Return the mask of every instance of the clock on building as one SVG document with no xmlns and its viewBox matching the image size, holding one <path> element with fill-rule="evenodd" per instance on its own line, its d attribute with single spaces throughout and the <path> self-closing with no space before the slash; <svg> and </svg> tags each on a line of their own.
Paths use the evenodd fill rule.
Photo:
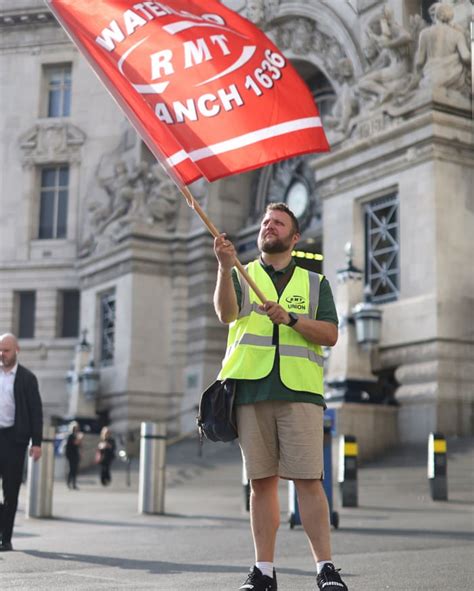
<svg viewBox="0 0 474 591">
<path fill-rule="evenodd" d="M 302 177 L 298 178 L 299 175 L 293 178 L 285 196 L 285 202 L 289 208 L 299 220 L 303 219 L 307 213 L 310 205 L 310 190 L 306 182 Z"/>
<path fill-rule="evenodd" d="M 294 158 L 279 162 L 264 168 L 259 171 L 253 210 L 250 215 L 251 221 L 258 223 L 263 215 L 267 204 L 273 202 L 285 202 L 298 219 L 301 231 L 305 230 L 310 224 L 319 224 L 321 219 L 321 204 L 316 192 L 316 184 L 314 172 L 308 163 L 315 156 L 299 156 Z"/>
</svg>

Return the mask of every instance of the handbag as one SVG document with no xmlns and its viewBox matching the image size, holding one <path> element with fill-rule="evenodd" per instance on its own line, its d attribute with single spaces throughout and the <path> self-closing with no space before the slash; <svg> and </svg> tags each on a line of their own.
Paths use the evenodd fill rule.
<svg viewBox="0 0 474 591">
<path fill-rule="evenodd" d="M 201 396 L 197 418 L 197 426 L 201 441 L 204 437 L 211 441 L 230 442 L 238 437 L 234 405 L 236 381 L 231 379 L 227 379 L 222 381 L 217 380 L 207 388 Z"/>
</svg>

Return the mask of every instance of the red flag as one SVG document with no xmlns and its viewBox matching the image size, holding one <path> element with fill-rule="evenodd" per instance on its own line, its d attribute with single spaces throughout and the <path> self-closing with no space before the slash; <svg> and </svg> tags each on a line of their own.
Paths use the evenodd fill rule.
<svg viewBox="0 0 474 591">
<path fill-rule="evenodd" d="M 215 0 L 169 0 L 165 2 L 122 0 L 46 0 L 53 12 L 128 116 L 155 155 L 183 185 L 204 176 L 211 181 L 304 153 L 329 150 L 316 105 L 309 90 L 289 62 L 264 34 L 251 23 Z"/>
</svg>

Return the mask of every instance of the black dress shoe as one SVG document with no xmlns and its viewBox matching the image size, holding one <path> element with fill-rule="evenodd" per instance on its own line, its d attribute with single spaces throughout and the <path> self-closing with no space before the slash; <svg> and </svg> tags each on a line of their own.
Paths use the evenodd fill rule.
<svg viewBox="0 0 474 591">
<path fill-rule="evenodd" d="M 0 544 L 0 551 L 4 552 L 7 551 L 13 551 L 13 547 L 11 542 L 7 542 Z"/>
</svg>

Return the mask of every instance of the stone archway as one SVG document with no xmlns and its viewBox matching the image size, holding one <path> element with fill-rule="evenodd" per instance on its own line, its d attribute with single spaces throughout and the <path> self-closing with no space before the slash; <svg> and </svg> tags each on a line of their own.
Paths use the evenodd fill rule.
<svg viewBox="0 0 474 591">
<path fill-rule="evenodd" d="M 292 63 L 311 89 L 324 120 L 332 114 L 338 95 L 343 92 L 348 82 L 348 76 L 352 80 L 356 73 L 363 71 L 363 53 L 355 42 L 347 25 L 332 8 L 313 1 L 302 3 L 268 0 L 247 1 L 246 16 L 262 28 Z M 246 226 L 239 233 L 240 252 L 246 256 L 255 255 L 257 225 L 268 202 L 293 200 L 300 207 L 300 221 L 303 231 L 303 242 L 316 243 L 319 249 L 322 241 L 322 211 L 321 202 L 317 194 L 314 173 L 307 164 L 314 159 L 313 155 L 284 161 L 255 171 L 250 185 L 251 197 L 248 203 L 248 216 Z"/>
<path fill-rule="evenodd" d="M 317 67 L 332 83 L 337 90 L 339 85 L 337 73 L 338 69 L 338 61 L 343 58 L 350 60 L 356 76 L 363 72 L 365 59 L 359 43 L 355 40 L 353 33 L 334 9 L 315 0 L 303 3 L 286 2 L 283 0 L 273 18 L 267 25 L 267 34 L 285 54 L 291 60 L 299 60 L 303 55 L 305 60 Z M 351 16 L 351 12 L 347 9 L 346 20 Z"/>
</svg>

